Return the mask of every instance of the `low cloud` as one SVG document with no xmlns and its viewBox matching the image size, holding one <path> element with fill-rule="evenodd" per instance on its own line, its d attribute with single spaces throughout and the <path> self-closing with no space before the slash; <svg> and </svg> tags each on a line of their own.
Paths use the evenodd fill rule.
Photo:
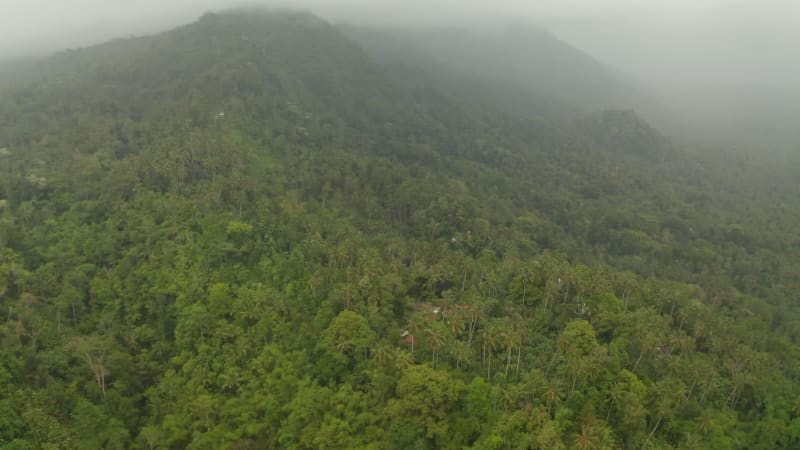
<svg viewBox="0 0 800 450">
<path fill-rule="evenodd" d="M 709 83 L 794 85 L 800 74 L 797 51 L 800 46 L 799 3 L 788 0 L 673 0 L 669 1 L 613 0 L 573 0 L 569 2 L 550 0 L 441 0 L 434 2 L 418 0 L 285 0 L 268 4 L 309 9 L 331 20 L 357 22 L 379 26 L 396 25 L 430 26 L 477 25 L 500 21 L 525 21 L 540 24 L 565 40 L 598 58 L 642 79 L 661 84 Z M 0 59 L 16 58 L 71 47 L 83 46 L 116 37 L 153 33 L 194 19 L 205 11 L 239 6 L 244 2 L 236 0 L 140 0 L 134 2 L 116 0 L 0 0 L 3 20 L 0 24 Z"/>
</svg>

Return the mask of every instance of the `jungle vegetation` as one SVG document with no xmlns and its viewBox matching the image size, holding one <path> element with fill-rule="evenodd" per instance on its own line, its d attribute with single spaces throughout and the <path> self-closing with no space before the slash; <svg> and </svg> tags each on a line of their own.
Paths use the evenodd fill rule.
<svg viewBox="0 0 800 450">
<path fill-rule="evenodd" d="M 235 11 L 205 15 L 194 23 L 159 35 L 118 40 L 84 49 L 66 51 L 30 67 L 0 90 L 0 449 L 192 448 L 287 449 L 768 449 L 800 447 L 800 274 L 800 189 L 796 160 L 680 148 L 631 110 L 599 110 L 549 116 L 515 113 L 505 102 L 462 97 L 417 71 L 381 64 L 339 29 L 306 13 Z"/>
</svg>

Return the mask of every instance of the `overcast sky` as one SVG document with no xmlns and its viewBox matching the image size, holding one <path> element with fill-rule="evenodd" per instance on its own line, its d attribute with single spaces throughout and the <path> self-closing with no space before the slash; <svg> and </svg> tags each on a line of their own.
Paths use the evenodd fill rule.
<svg viewBox="0 0 800 450">
<path fill-rule="evenodd" d="M 702 83 L 709 82 L 771 84 L 795 87 L 800 73 L 800 1 L 790 0 L 382 0 L 278 0 L 280 4 L 308 8 L 329 19 L 378 24 L 450 25 L 500 19 L 538 23 L 573 45 L 637 77 L 649 82 Z M 0 0 L 0 58 L 5 59 L 31 53 L 85 45 L 110 38 L 151 33 L 192 20 L 204 12 L 258 1 L 214 0 Z"/>
</svg>

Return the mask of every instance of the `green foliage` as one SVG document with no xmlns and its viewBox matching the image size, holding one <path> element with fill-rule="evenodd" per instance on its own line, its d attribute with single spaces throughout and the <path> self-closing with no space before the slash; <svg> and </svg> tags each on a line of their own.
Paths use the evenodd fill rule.
<svg viewBox="0 0 800 450">
<path fill-rule="evenodd" d="M 631 112 L 605 112 L 557 125 L 477 107 L 423 84 L 399 82 L 336 29 L 308 14 L 247 12 L 206 15 L 196 23 L 158 36 L 123 40 L 59 55 L 37 66 L 40 76 L 2 88 L 0 101 L 0 247 L 0 448 L 544 448 L 794 448 L 800 445 L 798 371 L 800 320 L 796 306 L 800 202 L 791 165 L 754 165 L 677 150 Z"/>
</svg>

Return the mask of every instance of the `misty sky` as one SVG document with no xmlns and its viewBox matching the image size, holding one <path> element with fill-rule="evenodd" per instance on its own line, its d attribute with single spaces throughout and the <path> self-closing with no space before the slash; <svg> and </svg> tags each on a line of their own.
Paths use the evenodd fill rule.
<svg viewBox="0 0 800 450">
<path fill-rule="evenodd" d="M 800 2 L 789 0 L 429 0 L 282 0 L 279 4 L 310 9 L 331 20 L 388 25 L 454 25 L 500 19 L 538 23 L 573 45 L 643 80 L 658 83 L 686 83 L 771 84 L 796 87 L 800 72 Z M 0 59 L 4 59 L 88 44 L 112 38 L 156 32 L 192 20 L 205 11 L 255 3 L 259 1 L 217 0 L 0 0 Z"/>
</svg>

